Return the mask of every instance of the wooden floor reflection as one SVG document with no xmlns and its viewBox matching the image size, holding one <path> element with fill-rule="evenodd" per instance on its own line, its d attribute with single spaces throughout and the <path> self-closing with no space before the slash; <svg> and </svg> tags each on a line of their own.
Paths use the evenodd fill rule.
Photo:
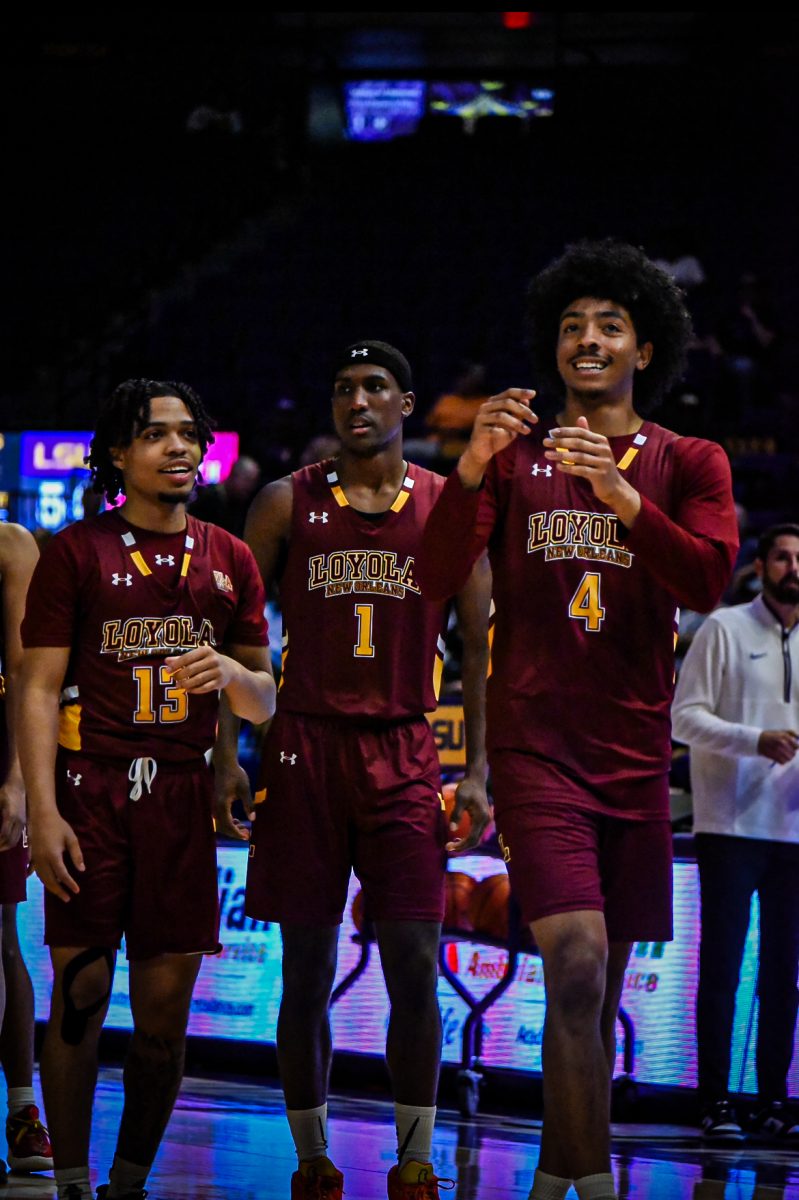
<svg viewBox="0 0 799 1200">
<path fill-rule="evenodd" d="M 187 1079 L 148 1186 L 152 1200 L 289 1200 L 289 1180 L 296 1163 L 279 1093 L 273 1088 L 227 1080 Z M 799 1200 L 799 1154 L 773 1148 L 703 1149 L 693 1129 L 668 1126 L 615 1125 L 614 1130 L 614 1171 L 622 1200 Z M 439 1111 L 434 1162 L 440 1175 L 455 1180 L 455 1188 L 441 1195 L 460 1200 L 527 1200 L 539 1145 L 539 1126 L 534 1121 L 483 1114 L 468 1122 L 453 1111 Z M 394 1160 L 395 1139 L 390 1104 L 336 1096 L 331 1100 L 330 1153 L 345 1176 L 345 1200 L 384 1200 L 386 1175 Z M 121 1071 L 102 1071 L 95 1111 L 92 1169 L 96 1183 L 106 1181 L 121 1107 Z M 53 1180 L 45 1176 L 27 1178 L 10 1175 L 2 1199 L 52 1200 Z"/>
</svg>

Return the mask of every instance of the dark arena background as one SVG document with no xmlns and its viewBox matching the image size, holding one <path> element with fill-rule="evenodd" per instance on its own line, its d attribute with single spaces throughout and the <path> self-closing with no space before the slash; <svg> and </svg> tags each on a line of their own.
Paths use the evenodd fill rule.
<svg viewBox="0 0 799 1200">
<path fill-rule="evenodd" d="M 704 13 L 258 13 L 152 11 L 132 15 L 51 13 L 18 17 L 3 46 L 5 132 L 5 349 L 0 385 L 0 511 L 43 539 L 83 513 L 84 457 L 99 398 L 128 376 L 185 380 L 198 390 L 222 431 L 205 471 L 208 485 L 225 481 L 237 456 L 253 460 L 249 490 L 330 453 L 330 357 L 339 347 L 365 336 L 397 344 L 413 365 L 417 407 L 408 425 L 408 456 L 447 473 L 455 462 L 464 431 L 446 420 L 441 398 L 485 396 L 510 386 L 533 387 L 523 328 L 525 283 L 572 240 L 610 235 L 641 245 L 683 285 L 696 330 L 685 375 L 654 418 L 671 429 L 721 442 L 732 464 L 743 548 L 726 603 L 751 599 L 755 536 L 774 521 L 799 520 L 799 345 L 790 324 L 799 306 L 796 123 L 799 106 L 799 35 L 795 15 L 757 10 Z M 694 1005 L 699 921 L 686 751 L 675 747 L 671 787 L 675 844 L 675 942 L 635 945 L 622 1002 L 614 1103 L 614 1169 L 620 1196 L 658 1200 L 799 1198 L 799 1157 L 787 1147 L 704 1147 L 697 1132 Z M 246 851 L 230 843 L 218 856 L 224 952 L 204 965 L 193 1003 L 187 1079 L 150 1183 L 151 1196 L 286 1197 L 294 1157 L 277 1082 L 274 1036 L 280 985 L 280 932 L 243 916 Z M 506 920 L 470 932 L 454 905 L 441 956 L 440 1002 L 445 1034 L 435 1163 L 460 1200 L 527 1197 L 541 1129 L 542 965 Z M 382 1196 L 395 1141 L 383 1061 L 387 1003 L 368 924 L 359 933 L 347 907 L 332 1018 L 336 1046 L 330 1128 L 352 1200 Z M 92 1160 L 109 1161 L 121 1096 L 119 1063 L 128 1022 L 126 961 L 121 957 L 106 1031 Z M 752 921 L 738 996 L 731 1087 L 745 1098 L 753 1092 L 758 934 Z M 452 636 L 445 669 L 445 702 L 432 719 L 445 776 L 455 780 L 464 762 L 458 640 Z M 42 1022 L 48 1010 L 49 962 L 41 943 L 41 887 L 33 878 L 19 920 Z M 492 840 L 451 867 L 477 881 L 505 870 Z M 51 1197 L 51 1178 L 9 1179 L 8 1196 Z M 245 729 L 241 758 L 255 769 L 257 735 Z M 679 658 L 697 626 L 688 613 L 680 630 Z M 279 664 L 279 609 L 272 599 L 269 614 Z M 799 1060 L 794 1059 L 790 1091 L 799 1093 Z"/>
</svg>

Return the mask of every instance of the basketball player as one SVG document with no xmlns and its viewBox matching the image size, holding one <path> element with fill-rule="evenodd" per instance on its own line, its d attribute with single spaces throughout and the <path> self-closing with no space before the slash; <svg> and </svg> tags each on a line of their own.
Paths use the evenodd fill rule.
<svg viewBox="0 0 799 1200">
<path fill-rule="evenodd" d="M 44 549 L 30 587 L 25 618 L 20 748 L 29 801 L 33 865 L 45 885 L 45 934 L 54 967 L 52 1004 L 41 1069 L 60 1199 L 87 1200 L 91 1197 L 88 1163 L 91 1114 L 97 1067 L 97 1043 L 110 998 L 116 951 L 124 932 L 128 951 L 133 1032 L 124 1069 L 125 1102 L 110 1181 L 97 1195 L 138 1200 L 180 1087 L 190 998 L 203 955 L 219 948 L 212 781 L 204 756 L 213 741 L 220 689 L 235 712 L 259 722 L 273 712 L 275 686 L 267 665 L 262 587 L 250 551 L 229 534 L 185 515 L 199 464 L 212 435 L 210 420 L 196 394 L 184 384 L 131 379 L 117 388 L 101 411 L 89 458 L 94 488 L 112 500 L 124 492 L 123 506 L 64 529 Z M 59 696 L 66 683 L 69 703 L 59 719 Z"/>
<path fill-rule="evenodd" d="M 496 621 L 488 699 L 488 745 L 498 826 L 511 881 L 544 960 L 547 1002 L 543 1045 L 544 1119 L 540 1160 L 530 1198 L 561 1200 L 574 1180 L 580 1200 L 615 1198 L 609 1147 L 609 1084 L 616 1053 L 615 1023 L 632 941 L 671 938 L 671 839 L 668 782 L 675 617 L 678 604 L 705 612 L 717 602 L 732 569 L 737 540 L 728 463 L 719 445 L 676 436 L 642 415 L 678 376 L 690 328 L 678 288 L 637 249 L 613 242 L 578 243 L 533 281 L 528 298 L 532 347 L 539 376 L 560 399 L 552 417 L 540 422 L 530 409 L 534 391 L 511 388 L 482 405 L 471 438 L 428 523 L 417 573 L 426 596 L 443 598 L 458 588 L 486 544 L 493 569 Z"/>
<path fill-rule="evenodd" d="M 338 457 L 302 469 L 264 489 L 251 509 L 245 532 L 266 581 L 280 580 L 285 652 L 278 712 L 268 734 L 264 759 L 266 798 L 254 823 L 247 886 L 247 913 L 280 924 L 283 938 L 283 993 L 277 1032 L 279 1066 L 299 1164 L 292 1181 L 292 1200 L 342 1197 L 342 1176 L 327 1156 L 327 1091 L 331 1057 L 328 1005 L 336 968 L 337 942 L 351 868 L 357 871 L 375 927 L 391 1009 L 386 1050 L 395 1101 L 399 1156 L 387 1179 L 391 1200 L 438 1197 L 438 1182 L 430 1162 L 441 1040 L 436 984 L 447 848 L 462 851 L 476 844 L 489 818 L 485 788 L 483 706 L 490 590 L 486 561 L 482 561 L 456 601 L 463 635 L 468 771 L 459 791 L 454 822 L 465 807 L 471 815 L 471 836 L 447 844 L 437 753 L 425 712 L 435 708 L 442 664 L 445 607 L 421 599 L 413 565 L 423 525 L 444 480 L 403 460 L 402 424 L 414 407 L 410 367 L 401 352 L 381 341 L 361 341 L 341 352 L 334 364 L 333 419 L 342 446 Z M 218 827 L 236 833 L 225 814 L 224 791 Z"/>
<path fill-rule="evenodd" d="M 0 903 L 2 907 L 2 955 L 0 959 L 0 1056 L 7 1085 L 8 1109 L 6 1124 L 9 1167 L 18 1172 L 49 1170 L 53 1164 L 48 1132 L 40 1119 L 33 1089 L 34 1001 L 32 984 L 20 949 L 17 928 L 17 904 L 25 900 L 28 859 L 25 794 L 17 751 L 15 723 L 18 675 L 22 656 L 20 629 L 27 589 L 38 555 L 33 536 L 19 524 L 0 524 L 0 589 L 2 593 L 0 631 L 0 823 Z"/>
</svg>

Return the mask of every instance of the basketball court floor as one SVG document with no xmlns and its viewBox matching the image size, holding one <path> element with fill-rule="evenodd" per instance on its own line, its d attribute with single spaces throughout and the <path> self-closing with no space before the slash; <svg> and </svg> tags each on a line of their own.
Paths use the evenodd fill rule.
<svg viewBox="0 0 799 1200">
<path fill-rule="evenodd" d="M 187 1078 L 148 1185 L 150 1200 L 289 1200 L 291 1174 L 296 1163 L 278 1089 L 248 1082 Z M 799 1153 L 771 1147 L 703 1148 L 693 1127 L 614 1125 L 614 1166 L 620 1198 L 637 1200 L 799 1200 Z M 454 1110 L 439 1110 L 434 1164 L 440 1175 L 454 1183 L 441 1193 L 442 1200 L 527 1200 L 538 1152 L 540 1125 L 521 1116 L 495 1116 L 482 1112 L 468 1121 Z M 350 1098 L 339 1093 L 331 1098 L 330 1153 L 345 1176 L 345 1200 L 381 1200 L 386 1196 L 385 1178 L 394 1160 L 395 1137 L 390 1103 Z M 97 1183 L 106 1181 L 121 1107 L 121 1071 L 104 1068 L 97 1091 L 92 1152 L 92 1177 Z M 51 1200 L 55 1188 L 48 1176 L 21 1177 L 10 1175 L 2 1194 L 5 1200 Z"/>
</svg>

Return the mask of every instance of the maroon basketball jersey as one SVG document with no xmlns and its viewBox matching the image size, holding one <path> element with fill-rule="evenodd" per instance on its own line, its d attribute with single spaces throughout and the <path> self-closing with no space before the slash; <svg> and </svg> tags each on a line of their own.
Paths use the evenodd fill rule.
<svg viewBox="0 0 799 1200">
<path fill-rule="evenodd" d="M 188 517 L 186 530 L 172 535 L 132 527 L 119 513 L 112 512 L 79 522 L 58 534 L 44 549 L 30 585 L 22 634 L 25 647 L 72 647 L 66 682 L 77 687 L 78 703 L 63 708 L 59 742 L 68 748 L 107 758 L 153 757 L 177 762 L 199 757 L 212 745 L 215 735 L 218 693 L 188 695 L 173 683 L 163 659 L 208 643 L 222 650 L 225 644 L 264 645 L 266 640 L 263 588 L 250 548 L 223 530 Z"/>
<path fill-rule="evenodd" d="M 588 481 L 558 471 L 547 461 L 542 441 L 548 433 L 539 425 L 491 461 L 481 493 L 465 493 L 456 479 L 451 480 L 434 518 L 422 563 L 426 588 L 440 595 L 449 567 L 436 564 L 447 557 L 454 582 L 458 560 L 471 559 L 488 538 L 496 615 L 487 706 L 488 741 L 490 752 L 513 750 L 536 756 L 542 763 L 541 777 L 552 794 L 580 795 L 587 806 L 634 816 L 664 816 L 664 779 L 670 763 L 670 716 L 678 597 L 714 593 L 716 603 L 731 568 L 737 542 L 728 465 L 719 445 L 681 437 L 646 421 L 638 433 L 609 439 L 619 468 L 643 499 L 641 512 L 631 532 L 596 498 Z M 522 790 L 509 803 L 530 801 Z"/>
<path fill-rule="evenodd" d="M 443 661 L 444 604 L 423 600 L 414 577 L 415 558 L 425 521 L 443 485 L 443 477 L 409 464 L 403 485 L 390 509 L 382 515 L 364 515 L 351 507 L 338 481 L 334 459 L 301 469 L 292 475 L 293 511 L 287 563 L 279 584 L 284 624 L 284 662 L 278 705 L 285 710 L 312 714 L 394 719 L 417 716 L 436 707 Z"/>
</svg>

